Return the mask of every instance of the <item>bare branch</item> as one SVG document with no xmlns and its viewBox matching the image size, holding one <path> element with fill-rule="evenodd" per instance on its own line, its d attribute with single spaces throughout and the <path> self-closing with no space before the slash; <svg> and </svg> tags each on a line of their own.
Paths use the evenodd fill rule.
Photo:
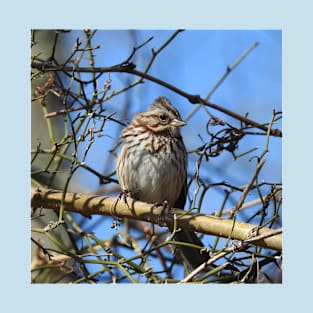
<svg viewBox="0 0 313 313">
<path fill-rule="evenodd" d="M 85 216 L 98 215 L 108 215 L 121 218 L 131 218 L 156 224 L 160 224 L 160 217 L 164 220 L 165 224 L 172 228 L 174 223 L 173 212 L 177 217 L 176 221 L 177 227 L 206 234 L 214 235 L 243 241 L 252 238 L 256 226 L 249 224 L 240 222 L 236 222 L 202 214 L 194 214 L 178 209 L 174 209 L 168 214 L 162 214 L 163 208 L 128 198 L 126 203 L 118 198 L 105 197 L 96 195 L 87 195 L 76 193 L 67 193 L 64 195 L 63 191 L 33 188 L 32 190 L 31 205 L 34 208 L 38 208 L 59 209 L 63 197 L 63 205 L 65 210 L 79 213 Z M 263 247 L 276 250 L 282 250 L 281 234 L 269 238 L 265 237 L 255 241 L 254 244 Z M 273 231 L 270 229 L 263 228 L 258 231 L 258 235 L 265 235 Z"/>
<path fill-rule="evenodd" d="M 31 63 L 32 68 L 38 69 L 42 71 L 59 71 L 68 72 L 89 73 L 100 72 L 98 73 L 113 72 L 120 72 L 132 74 L 143 78 L 149 80 L 162 86 L 173 91 L 178 94 L 184 97 L 194 104 L 199 103 L 221 112 L 256 128 L 260 129 L 264 131 L 268 131 L 268 127 L 267 127 L 261 123 L 252 120 L 248 118 L 237 113 L 227 109 L 219 105 L 205 100 L 198 95 L 190 94 L 160 79 L 146 73 L 136 70 L 134 64 L 128 64 L 125 66 L 101 67 L 79 67 L 57 66 L 49 64 L 40 63 L 36 62 Z M 278 129 L 270 129 L 270 135 L 278 137 L 282 137 L 282 132 Z"/>
</svg>

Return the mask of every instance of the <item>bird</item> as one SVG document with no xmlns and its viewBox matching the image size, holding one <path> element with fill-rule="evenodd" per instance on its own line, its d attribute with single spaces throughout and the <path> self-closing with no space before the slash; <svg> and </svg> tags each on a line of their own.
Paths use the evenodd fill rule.
<svg viewBox="0 0 313 313">
<path fill-rule="evenodd" d="M 131 197 L 137 200 L 153 204 L 165 203 L 170 208 L 175 208 L 184 209 L 187 195 L 187 151 L 179 129 L 187 124 L 182 120 L 179 112 L 166 97 L 159 97 L 148 107 L 147 111 L 138 113 L 133 117 L 129 125 L 122 130 L 120 137 L 122 147 L 117 159 L 116 169 L 119 182 L 121 189 L 131 195 Z M 176 249 L 189 268 L 193 269 L 207 261 L 209 257 L 208 252 L 194 247 L 177 245 Z M 182 229 L 176 231 L 173 238 L 175 241 L 189 243 L 204 248 L 204 245 L 194 232 Z"/>
</svg>

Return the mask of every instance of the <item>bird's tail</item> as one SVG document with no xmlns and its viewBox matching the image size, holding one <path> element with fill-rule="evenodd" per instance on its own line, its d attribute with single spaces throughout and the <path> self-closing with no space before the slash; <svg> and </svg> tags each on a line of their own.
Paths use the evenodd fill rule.
<svg viewBox="0 0 313 313">
<path fill-rule="evenodd" d="M 177 249 L 179 253 L 185 262 L 193 269 L 197 267 L 208 260 L 209 258 L 209 253 L 206 251 L 201 250 L 201 248 L 198 248 L 181 245 L 177 245 Z M 190 231 L 182 230 L 176 232 L 174 236 L 174 240 L 178 242 L 183 242 L 195 245 L 204 248 L 204 245 L 194 232 Z"/>
</svg>

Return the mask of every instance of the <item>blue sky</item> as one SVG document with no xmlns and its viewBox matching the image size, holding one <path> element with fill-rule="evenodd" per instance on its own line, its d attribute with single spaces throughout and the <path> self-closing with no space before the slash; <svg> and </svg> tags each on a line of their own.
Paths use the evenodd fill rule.
<svg viewBox="0 0 313 313">
<path fill-rule="evenodd" d="M 209 100 L 221 106 L 261 123 L 269 123 L 273 110 L 282 111 L 282 45 L 281 30 L 187 30 L 178 34 L 175 38 L 155 59 L 148 73 L 190 94 L 198 94 L 204 99 L 224 74 L 228 66 L 233 66 L 248 48 L 257 42 L 259 43 L 226 78 L 212 94 Z M 143 71 L 151 59 L 152 49 L 157 50 L 172 36 L 175 30 L 98 30 L 92 40 L 93 46 L 100 45 L 99 49 L 94 50 L 96 67 L 108 67 L 122 62 L 128 58 L 134 47 L 140 45 L 153 37 L 148 43 L 138 50 L 131 60 L 139 71 Z M 265 148 L 266 136 L 246 136 L 240 142 L 237 154 L 251 150 L 255 150 L 236 160 L 227 150 L 217 157 L 202 162 L 199 175 L 207 184 L 225 182 L 237 186 L 243 186 L 247 184 L 255 170 L 257 160 L 252 158 L 260 155 Z M 106 114 L 116 113 L 114 117 L 127 123 L 137 112 L 145 110 L 158 96 L 166 96 L 179 111 L 184 119 L 195 107 L 188 100 L 168 89 L 145 79 L 143 84 L 138 85 L 126 92 L 112 98 L 103 104 Z M 122 126 L 109 120 L 105 125 L 102 138 L 96 136 L 85 161 L 88 166 L 103 174 L 107 174 L 115 171 L 115 156 L 109 152 L 118 142 Z M 201 107 L 197 112 L 188 118 L 186 126 L 182 128 L 182 134 L 188 151 L 193 151 L 211 139 L 206 132 L 206 125 L 210 117 Z M 266 163 L 259 177 L 260 181 L 271 183 L 282 183 L 282 151 L 281 138 L 270 137 L 269 152 L 266 156 Z M 92 194 L 96 193 L 114 196 L 119 194 L 116 184 L 99 186 L 99 178 L 80 167 L 73 177 L 69 190 Z M 111 228 L 112 218 L 98 217 L 94 216 L 92 220 L 77 217 L 84 225 L 84 230 L 93 232 L 100 238 L 109 238 L 116 235 L 116 230 Z M 208 214 L 219 211 L 225 197 L 224 186 L 211 188 L 206 192 L 200 212 Z M 117 91 L 139 78 L 125 73 L 111 73 L 111 92 Z M 61 34 L 64 39 L 61 50 L 65 51 L 65 59 L 79 37 L 84 44 L 85 38 L 83 31 L 76 30 L 69 33 Z M 238 128 L 240 124 L 237 120 L 210 108 L 210 113 Z M 190 152 L 189 159 L 188 173 L 192 176 L 195 171 L 198 155 Z M 197 208 L 200 193 L 196 195 L 197 186 L 194 181 L 189 188 L 189 200 L 194 199 Z M 234 207 L 240 196 L 241 192 L 233 192 L 227 202 L 224 209 Z M 99 91 L 109 75 L 104 73 L 98 80 Z M 253 200 L 259 197 L 256 191 L 248 193 L 247 201 Z M 89 142 L 80 143 L 79 149 L 81 158 Z M 92 84 L 84 86 L 88 98 L 92 96 Z M 79 66 L 88 66 L 88 56 L 86 52 Z M 213 237 L 205 236 L 205 244 L 212 244 Z M 92 79 L 91 74 L 81 74 L 86 81 Z M 281 119 L 274 128 L 282 128 Z M 264 186 L 262 192 L 268 191 L 269 186 Z M 246 221 L 244 214 L 237 219 Z M 76 117 L 78 112 L 73 112 L 72 117 Z M 212 131 L 219 129 L 211 126 Z M 110 193 L 113 187 L 116 192 Z"/>
<path fill-rule="evenodd" d="M 242 115 L 249 114 L 249 118 L 264 123 L 269 122 L 273 111 L 282 111 L 282 35 L 280 30 L 188 30 L 179 34 L 156 58 L 149 73 L 191 94 L 199 94 L 203 99 L 225 72 L 227 67 L 233 65 L 246 50 L 256 42 L 260 43 L 228 76 L 212 95 L 210 101 L 234 111 Z M 130 55 L 134 46 L 138 46 L 153 36 L 153 39 L 137 52 L 131 61 L 136 64 L 136 69 L 143 71 L 151 57 L 151 49 L 156 50 L 173 34 L 174 30 L 143 30 L 137 31 L 117 30 L 97 31 L 93 39 L 94 44 L 99 44 L 100 48 L 94 51 L 96 66 L 111 66 L 122 62 Z M 261 154 L 265 146 L 265 136 L 248 136 L 242 140 L 237 153 L 242 153 L 255 147 L 255 151 L 235 161 L 230 153 L 225 152 L 216 158 L 212 158 L 201 167 L 201 175 L 210 183 L 225 181 L 240 186 L 247 184 L 255 170 L 256 162 L 250 159 Z M 183 118 L 195 107 L 188 100 L 161 86 L 147 80 L 142 84 L 138 85 L 127 92 L 113 98 L 104 104 L 108 113 L 116 112 L 115 118 L 128 122 L 135 113 L 145 110 L 158 96 L 167 96 L 180 112 Z M 108 152 L 117 142 L 122 127 L 114 123 L 108 123 L 104 129 L 105 136 L 96 139 L 86 159 L 86 164 L 102 173 L 109 173 L 115 170 L 115 158 Z M 270 137 L 269 152 L 266 156 L 266 163 L 259 178 L 267 182 L 281 183 L 282 177 L 282 151 L 281 138 Z M 188 125 L 182 128 L 182 134 L 188 151 L 203 145 L 199 134 L 206 142 L 210 139 L 205 133 L 205 127 L 209 117 L 201 107 L 188 121 Z M 100 187 L 98 178 L 82 169 L 75 174 L 70 190 L 92 193 L 106 193 L 107 189 Z M 209 189 L 204 199 L 203 213 L 211 213 L 218 210 L 225 196 L 222 187 Z M 91 221 L 90 228 L 101 238 L 115 234 L 115 230 L 110 229 L 111 219 L 100 217 L 101 222 L 97 224 L 98 216 Z M 112 73 L 111 91 L 118 90 L 138 78 L 128 74 Z M 210 110 L 211 113 L 239 128 L 239 122 L 217 111 Z M 189 154 L 189 174 L 194 173 L 197 155 Z M 82 31 L 71 32 L 72 39 L 66 43 L 70 49 L 77 37 L 84 38 Z M 228 201 L 226 208 L 234 206 L 241 193 L 235 193 Z M 103 75 L 98 82 L 98 86 L 102 86 L 107 76 Z M 190 198 L 195 191 L 196 185 L 192 184 L 189 191 Z M 252 192 L 246 201 L 258 198 L 257 194 Z M 88 66 L 87 56 L 79 66 Z M 275 128 L 283 128 L 280 120 Z"/>
<path fill-rule="evenodd" d="M 249 113 L 250 118 L 260 122 L 269 122 L 273 109 L 281 112 L 282 102 L 282 45 L 281 30 L 233 30 L 229 31 L 203 30 L 188 30 L 179 34 L 167 48 L 162 51 L 154 61 L 149 73 L 191 94 L 199 94 L 204 98 L 226 70 L 227 66 L 233 65 L 244 52 L 255 42 L 260 43 L 227 77 L 211 97 L 211 101 L 243 115 Z M 96 66 L 110 66 L 121 62 L 129 56 L 134 46 L 138 46 L 153 36 L 152 40 L 135 54 L 132 60 L 136 65 L 136 69 L 143 70 L 151 57 L 151 49 L 157 49 L 173 34 L 172 30 L 165 31 L 149 30 L 131 31 L 123 30 L 115 31 L 98 31 L 93 39 L 94 43 L 102 47 L 95 51 Z M 148 80 L 127 92 L 113 98 L 105 104 L 108 113 L 116 112 L 115 117 L 127 122 L 139 111 L 143 111 L 160 95 L 168 97 L 184 117 L 195 107 L 184 98 L 165 88 Z M 246 184 L 255 167 L 255 163 L 246 161 L 254 155 L 260 154 L 265 144 L 265 136 L 251 136 L 242 140 L 238 153 L 258 147 L 255 153 L 239 159 L 235 162 L 230 154 L 224 153 L 219 157 L 210 160 L 203 169 L 211 182 L 226 180 L 240 185 Z M 111 122 L 104 130 L 109 137 L 97 139 L 88 156 L 86 163 L 100 172 L 108 173 L 114 170 L 115 160 L 108 151 L 116 144 L 122 127 Z M 199 134 L 203 135 L 209 116 L 201 109 L 188 120 L 188 125 L 181 129 L 188 150 L 195 149 L 202 144 Z M 267 181 L 281 182 L 281 167 L 282 151 L 280 138 L 271 138 L 266 164 L 262 172 L 262 178 Z M 81 169 L 77 175 L 79 185 L 74 187 L 90 192 L 99 191 L 98 178 Z M 111 91 L 121 88 L 137 78 L 128 74 L 111 73 L 112 85 Z M 219 112 L 210 110 L 212 114 L 239 127 L 238 122 Z M 210 200 L 210 207 L 214 208 L 222 200 L 215 194 Z M 189 171 L 193 173 L 195 156 L 189 155 Z M 82 33 L 78 31 L 73 33 L 73 43 L 77 36 L 84 38 Z M 99 82 L 100 87 L 107 77 L 103 75 Z M 281 129 L 281 120 L 275 127 Z M 80 66 L 87 65 L 87 59 Z"/>
</svg>

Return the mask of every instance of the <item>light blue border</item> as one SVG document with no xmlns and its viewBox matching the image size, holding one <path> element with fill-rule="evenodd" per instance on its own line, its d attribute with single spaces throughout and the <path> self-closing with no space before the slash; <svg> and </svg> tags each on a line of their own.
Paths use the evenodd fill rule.
<svg viewBox="0 0 313 313">
<path fill-rule="evenodd" d="M 123 312 L 194 312 L 201 309 L 207 312 L 248 312 L 281 311 L 313 307 L 309 302 L 312 293 L 311 278 L 311 243 L 305 240 L 311 238 L 312 204 L 306 199 L 312 192 L 312 180 L 306 176 L 312 176 L 312 155 L 307 149 L 312 143 L 312 44 L 312 8 L 309 1 L 298 1 L 293 5 L 287 1 L 195 1 L 186 2 L 177 0 L 139 1 L 62 1 L 56 0 L 52 2 L 32 1 L 9 2 L 2 9 L 1 61 L 2 65 L 2 103 L 1 144 L 2 185 L 1 262 L 1 305 L 6 307 L 9 312 L 25 311 L 34 312 L 88 312 L 97 310 Z M 283 29 L 283 81 L 284 133 L 284 246 L 285 252 L 284 285 L 256 285 L 160 286 L 146 286 L 118 285 L 114 286 L 30 285 L 29 280 L 29 222 L 29 171 L 30 115 L 29 68 L 30 46 L 29 41 L 31 28 L 82 28 L 86 26 L 100 28 L 175 28 L 179 27 L 209 29 Z"/>
</svg>

